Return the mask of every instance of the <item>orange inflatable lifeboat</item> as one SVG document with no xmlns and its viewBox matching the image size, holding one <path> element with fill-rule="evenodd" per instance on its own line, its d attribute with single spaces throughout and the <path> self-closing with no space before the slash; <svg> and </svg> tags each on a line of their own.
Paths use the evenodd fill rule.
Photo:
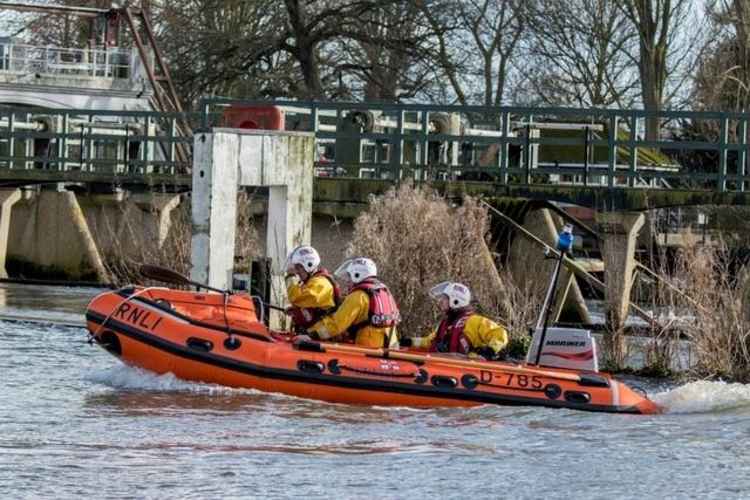
<svg viewBox="0 0 750 500">
<path fill-rule="evenodd" d="M 262 320 L 263 308 L 247 295 L 186 291 L 163 288 L 132 287 L 101 294 L 92 300 L 86 312 L 87 326 L 93 341 L 126 363 L 160 374 L 170 372 L 181 379 L 246 388 L 338 403 L 424 407 L 451 406 L 470 406 L 482 404 L 533 405 L 605 412 L 647 414 L 658 413 L 661 409 L 646 397 L 604 373 L 503 362 L 480 362 L 443 355 L 427 354 L 411 351 L 362 348 L 349 344 L 314 342 L 290 343 L 289 336 L 267 329 Z"/>
</svg>

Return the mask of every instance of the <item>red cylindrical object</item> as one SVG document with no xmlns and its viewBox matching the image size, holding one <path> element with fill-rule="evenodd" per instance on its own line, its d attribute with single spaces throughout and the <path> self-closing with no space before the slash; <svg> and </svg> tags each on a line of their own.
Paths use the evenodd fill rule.
<svg viewBox="0 0 750 500">
<path fill-rule="evenodd" d="M 252 129 L 275 130 L 284 130 L 285 126 L 284 113 L 278 106 L 257 106 L 233 105 L 225 110 L 222 117 L 221 126 L 228 128 Z"/>
</svg>

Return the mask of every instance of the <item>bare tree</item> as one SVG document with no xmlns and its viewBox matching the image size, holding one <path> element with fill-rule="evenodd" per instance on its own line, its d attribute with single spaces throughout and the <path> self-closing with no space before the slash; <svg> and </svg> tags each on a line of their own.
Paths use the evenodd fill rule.
<svg viewBox="0 0 750 500">
<path fill-rule="evenodd" d="M 323 79 L 327 76 L 320 73 L 322 69 L 331 70 L 330 65 L 326 68 L 322 68 L 320 54 L 324 44 L 347 38 L 351 39 L 370 40 L 363 27 L 373 16 L 377 19 L 377 12 L 386 4 L 396 3 L 403 0 L 378 1 L 374 0 L 351 0 L 347 2 L 332 0 L 285 0 L 287 15 L 287 31 L 283 48 L 293 56 L 299 65 L 305 86 L 305 98 L 322 98 L 327 94 Z M 327 75 L 328 79 L 333 75 Z"/>
<path fill-rule="evenodd" d="M 305 84 L 307 98 L 360 96 L 369 99 L 392 101 L 414 96 L 433 82 L 427 78 L 431 49 L 429 45 L 429 27 L 422 22 L 419 5 L 434 4 L 435 0 L 417 2 L 406 0 L 350 0 L 346 2 L 331 0 L 311 0 L 305 3 L 298 0 L 286 0 L 288 30 L 284 47 L 297 61 Z"/>
<path fill-rule="evenodd" d="M 183 99 L 188 102 L 201 94 L 240 95 L 253 96 L 286 94 L 295 90 L 295 82 L 287 76 L 294 73 L 288 58 L 279 57 L 284 32 L 283 11 L 271 0 L 163 0 L 156 10 L 158 37 L 173 69 L 173 73 Z"/>
<path fill-rule="evenodd" d="M 622 107 L 632 105 L 635 98 L 638 75 L 629 56 L 638 40 L 627 23 L 623 13 L 617 6 L 618 0 L 571 0 L 564 2 L 553 0 L 539 0 L 532 12 L 532 20 L 529 24 L 532 35 L 526 50 L 532 57 L 535 70 L 528 80 L 530 86 L 534 87 L 542 102 L 555 105 L 604 106 L 616 105 Z"/>
<path fill-rule="evenodd" d="M 159 39 L 172 67 L 176 82 L 185 101 L 189 101 L 203 94 L 237 95 L 246 94 L 254 95 L 275 94 L 272 90 L 277 85 L 275 67 L 280 62 L 274 57 L 281 48 L 280 35 L 285 27 L 277 21 L 280 11 L 271 0 L 164 0 L 156 12 Z M 288 90 L 294 85 L 286 85 L 284 91 Z"/>
<path fill-rule="evenodd" d="M 344 40 L 337 53 L 337 71 L 339 75 L 346 72 L 350 75 L 349 96 L 360 96 L 367 100 L 374 100 L 395 102 L 418 95 L 435 81 L 428 77 L 431 69 L 428 63 L 432 58 L 430 43 L 431 30 L 423 22 L 422 12 L 414 2 L 382 2 L 377 9 L 368 13 L 362 21 L 362 32 Z"/>
<path fill-rule="evenodd" d="M 715 42 L 701 59 L 695 77 L 695 103 L 698 108 L 712 110 L 731 110 L 742 111 L 747 110 L 750 103 L 750 0 L 723 0 L 711 6 L 709 10 L 713 31 L 711 39 Z"/>
<path fill-rule="evenodd" d="M 460 53 L 456 50 L 456 46 L 464 45 L 465 35 L 461 24 L 458 20 L 460 12 L 459 5 L 456 0 L 448 0 L 441 6 L 424 3 L 420 4 L 420 8 L 432 31 L 435 41 L 436 51 L 435 66 L 435 74 L 442 80 L 447 79 L 448 85 L 455 95 L 453 99 L 464 105 L 468 103 L 469 99 L 464 91 L 461 75 L 464 71 L 468 71 L 468 57 L 460 57 Z M 444 100 L 448 98 L 448 93 L 445 88 L 443 94 Z"/>
<path fill-rule="evenodd" d="M 503 101 L 509 61 L 515 49 L 526 26 L 526 11 L 524 7 L 527 3 L 522 0 L 511 0 L 498 2 L 489 0 L 469 0 L 461 4 L 461 16 L 464 26 L 468 28 L 482 59 L 482 71 L 485 105 L 500 105 Z"/>
<path fill-rule="evenodd" d="M 694 59 L 695 53 L 677 28 L 687 23 L 693 3 L 692 0 L 621 0 L 618 5 L 630 23 L 638 32 L 639 48 L 637 61 L 641 83 L 641 96 L 645 110 L 657 112 L 662 109 L 669 96 L 667 90 L 668 79 L 675 74 L 675 65 L 671 63 L 670 59 L 682 64 L 687 58 Z M 658 140 L 660 125 L 659 117 L 655 115 L 646 119 L 646 137 L 650 140 Z M 693 32 L 691 38 L 696 37 Z"/>
<path fill-rule="evenodd" d="M 526 27 L 528 1 L 522 0 L 466 0 L 454 2 L 453 8 L 440 12 L 425 8 L 425 14 L 433 29 L 438 49 L 438 60 L 458 100 L 462 104 L 479 101 L 486 105 L 500 105 L 505 97 L 509 66 Z M 477 85 L 476 80 L 461 78 L 462 73 L 478 79 L 483 83 Z M 475 60 L 471 56 L 475 51 L 479 53 Z"/>
</svg>

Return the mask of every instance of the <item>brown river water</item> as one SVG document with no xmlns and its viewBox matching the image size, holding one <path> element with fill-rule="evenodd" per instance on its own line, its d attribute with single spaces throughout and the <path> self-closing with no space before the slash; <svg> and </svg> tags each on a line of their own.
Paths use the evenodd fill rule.
<svg viewBox="0 0 750 500">
<path fill-rule="evenodd" d="M 750 386 L 705 381 L 672 387 L 644 380 L 635 380 L 670 411 L 660 416 L 610 415 L 540 408 L 483 406 L 478 408 L 424 410 L 334 405 L 284 396 L 181 381 L 170 375 L 158 376 L 122 365 L 117 359 L 86 342 L 86 330 L 53 322 L 80 323 L 87 302 L 99 290 L 0 284 L 0 315 L 51 320 L 49 324 L 0 321 L 0 498 L 289 498 L 564 498 L 750 498 Z"/>
</svg>

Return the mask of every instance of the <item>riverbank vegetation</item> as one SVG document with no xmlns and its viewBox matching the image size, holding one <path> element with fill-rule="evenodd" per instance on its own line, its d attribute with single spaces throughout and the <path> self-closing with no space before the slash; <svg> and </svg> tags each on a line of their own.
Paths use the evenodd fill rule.
<svg viewBox="0 0 750 500">
<path fill-rule="evenodd" d="M 97 245 L 101 249 L 102 261 L 109 275 L 111 283 L 118 286 L 130 283 L 139 283 L 144 282 L 138 271 L 141 264 L 145 263 L 167 267 L 186 275 L 190 274 L 192 228 L 191 223 L 191 209 L 189 197 L 182 197 L 180 203 L 170 214 L 165 234 L 160 235 L 157 229 L 159 214 L 155 207 L 140 208 L 134 204 L 125 202 L 119 205 L 115 215 L 98 218 L 92 228 Z M 238 270 L 246 267 L 253 257 L 262 254 L 251 211 L 252 195 L 241 192 L 238 196 L 238 211 L 235 246 L 235 260 Z M 133 211 L 142 211 L 138 217 L 132 216 Z"/>
<path fill-rule="evenodd" d="M 400 333 L 406 336 L 419 336 L 428 334 L 437 324 L 439 312 L 435 303 L 428 295 L 429 288 L 443 281 L 457 281 L 468 285 L 479 310 L 499 321 L 507 327 L 511 337 L 511 355 L 523 356 L 529 342 L 528 327 L 538 315 L 543 298 L 543 287 L 527 282 L 519 283 L 508 270 L 498 267 L 488 245 L 489 231 L 489 216 L 486 209 L 475 199 L 466 196 L 459 204 L 452 204 L 429 188 L 416 188 L 403 184 L 372 200 L 369 209 L 357 218 L 354 225 L 354 233 L 347 254 L 368 256 L 377 263 L 379 275 L 392 290 L 398 301 L 403 317 Z"/>
<path fill-rule="evenodd" d="M 691 343 L 692 366 L 689 373 L 698 377 L 717 378 L 750 383 L 750 270 L 747 265 L 733 263 L 725 245 L 716 247 L 696 246 L 683 248 L 676 262 L 676 269 L 671 280 L 673 285 L 684 294 L 668 294 L 677 310 L 690 311 L 680 323 L 680 330 Z"/>
</svg>

